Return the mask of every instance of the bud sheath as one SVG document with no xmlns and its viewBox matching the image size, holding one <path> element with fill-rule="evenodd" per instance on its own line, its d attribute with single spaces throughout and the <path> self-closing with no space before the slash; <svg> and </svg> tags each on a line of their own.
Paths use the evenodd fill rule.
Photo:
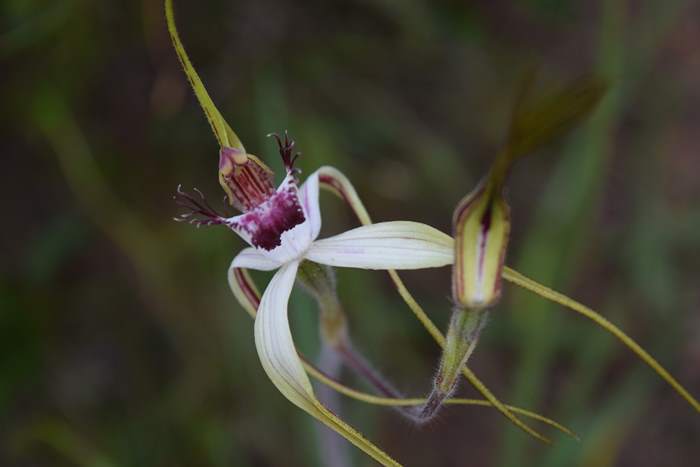
<svg viewBox="0 0 700 467">
<path fill-rule="evenodd" d="M 481 332 L 487 321 L 488 311 L 484 309 L 472 310 L 457 308 L 453 312 L 446 337 L 446 342 L 444 347 L 439 369 L 434 381 L 433 389 L 425 404 L 418 415 L 418 419 L 422 421 L 430 420 L 437 412 L 444 401 L 454 392 L 463 368 L 476 347 Z"/>
</svg>

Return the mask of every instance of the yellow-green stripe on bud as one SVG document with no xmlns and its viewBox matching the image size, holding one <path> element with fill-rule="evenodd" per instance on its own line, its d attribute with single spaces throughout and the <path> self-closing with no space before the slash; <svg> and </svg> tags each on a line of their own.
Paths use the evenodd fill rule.
<svg viewBox="0 0 700 467">
<path fill-rule="evenodd" d="M 483 183 L 461 201 L 454 212 L 453 221 L 455 244 L 455 260 L 453 268 L 452 281 L 453 300 L 458 307 L 476 309 L 490 306 L 496 303 L 500 296 L 501 288 L 501 276 L 510 230 L 510 216 L 509 209 L 500 189 L 495 189 L 491 183 Z"/>
</svg>

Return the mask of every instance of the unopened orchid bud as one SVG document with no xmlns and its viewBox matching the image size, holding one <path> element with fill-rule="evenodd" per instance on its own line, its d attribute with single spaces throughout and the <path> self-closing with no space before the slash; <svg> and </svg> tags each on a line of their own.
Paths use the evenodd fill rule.
<svg viewBox="0 0 700 467">
<path fill-rule="evenodd" d="M 462 308 L 478 309 L 490 306 L 496 303 L 500 296 L 501 288 L 501 276 L 510 230 L 510 221 L 509 208 L 500 190 L 495 188 L 486 182 L 464 198 L 458 205 L 453 217 L 455 245 L 455 260 L 453 268 L 452 281 L 453 299 L 456 305 Z"/>
<path fill-rule="evenodd" d="M 527 82 L 523 95 L 514 109 L 509 136 L 503 149 L 496 158 L 487 177 L 477 188 L 461 200 L 454 213 L 453 220 L 455 243 L 455 261 L 453 271 L 453 299 L 460 308 L 481 308 L 491 306 L 498 301 L 501 289 L 501 278 L 510 229 L 509 207 L 503 197 L 503 188 L 507 175 L 516 160 L 567 132 L 591 112 L 604 94 L 606 87 L 603 81 L 595 77 L 587 77 L 574 81 L 561 89 L 536 98 L 529 96 L 531 81 Z"/>
</svg>

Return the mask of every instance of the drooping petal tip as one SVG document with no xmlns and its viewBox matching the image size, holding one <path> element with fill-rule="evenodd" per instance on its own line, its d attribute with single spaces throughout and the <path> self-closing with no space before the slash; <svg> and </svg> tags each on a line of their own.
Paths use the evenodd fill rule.
<svg viewBox="0 0 700 467">
<path fill-rule="evenodd" d="M 264 292 L 256 317 L 254 328 L 255 342 L 259 357 L 264 369 L 268 376 L 278 389 L 294 404 L 307 411 L 314 411 L 314 407 L 311 401 L 314 397 L 312 387 L 296 351 L 291 334 L 287 313 L 288 309 L 288 301 L 295 279 L 298 266 L 298 262 L 292 262 L 284 266 L 275 274 Z"/>
<path fill-rule="evenodd" d="M 269 283 L 260 302 L 254 325 L 255 342 L 260 360 L 267 375 L 280 392 L 290 401 L 342 436 L 384 466 L 401 466 L 397 462 L 343 421 L 318 401 L 295 347 L 289 326 L 288 313 L 288 301 L 295 279 L 299 264 L 298 262 L 291 262 L 282 266 Z"/>
</svg>

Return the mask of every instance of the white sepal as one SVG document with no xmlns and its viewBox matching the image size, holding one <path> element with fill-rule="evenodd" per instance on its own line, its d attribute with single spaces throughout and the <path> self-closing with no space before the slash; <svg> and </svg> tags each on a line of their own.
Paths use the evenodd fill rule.
<svg viewBox="0 0 700 467">
<path fill-rule="evenodd" d="M 396 221 L 367 225 L 350 230 L 341 234 L 314 242 L 305 256 L 310 260 L 319 263 L 333 266 L 369 269 L 416 269 L 449 265 L 453 263 L 454 255 L 452 238 L 436 229 L 421 223 L 406 221 Z"/>
<path fill-rule="evenodd" d="M 299 262 L 292 262 L 282 266 L 273 277 L 263 295 L 256 315 L 254 331 L 256 347 L 265 372 L 280 392 L 290 401 L 342 436 L 384 466 L 401 466 L 397 462 L 326 408 L 316 398 L 309 380 L 294 346 L 288 319 L 288 301 L 294 282 Z"/>
<path fill-rule="evenodd" d="M 274 275 L 263 294 L 255 320 L 254 333 L 256 346 L 260 360 L 267 375 L 284 396 L 296 405 L 307 411 L 314 411 L 315 408 L 309 399 L 313 392 L 311 385 L 298 356 L 293 342 L 288 319 L 288 301 L 295 279 L 299 263 L 291 262 L 281 267 Z"/>
</svg>

